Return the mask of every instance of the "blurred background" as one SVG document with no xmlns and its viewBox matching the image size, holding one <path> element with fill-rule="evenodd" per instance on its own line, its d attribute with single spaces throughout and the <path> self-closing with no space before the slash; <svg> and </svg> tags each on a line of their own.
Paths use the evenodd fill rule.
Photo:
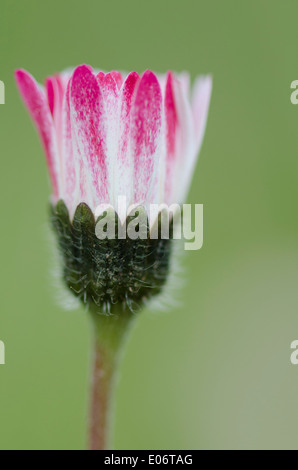
<svg viewBox="0 0 298 470">
<path fill-rule="evenodd" d="M 298 367 L 290 364 L 290 343 L 298 337 L 298 223 L 297 212 L 298 190 L 298 107 L 290 104 L 291 82 L 298 79 L 298 32 L 297 25 L 298 5 L 295 0 L 286 2 L 259 0 L 240 2 L 236 0 L 217 1 L 165 0 L 137 1 L 53 0 L 49 2 L 1 0 L 0 31 L 0 78 L 6 85 L 6 104 L 0 106 L 1 198 L 0 338 L 6 345 L 6 366 L 0 366 L 0 449 L 83 449 L 86 441 L 85 431 L 90 338 L 88 319 L 83 311 L 65 312 L 56 303 L 51 271 L 53 254 L 48 239 L 48 202 L 50 191 L 43 152 L 36 133 L 16 89 L 12 72 L 17 68 L 27 68 L 41 83 L 47 75 L 86 62 L 98 68 L 144 71 L 147 67 L 159 72 L 189 70 L 193 79 L 197 74 L 212 72 L 214 79 L 214 88 L 206 134 L 188 202 L 204 204 L 204 246 L 200 251 L 188 253 L 183 260 L 186 282 L 180 293 L 181 304 L 168 313 L 145 312 L 140 316 L 126 350 L 117 391 L 115 443 L 117 449 L 298 449 Z"/>
</svg>

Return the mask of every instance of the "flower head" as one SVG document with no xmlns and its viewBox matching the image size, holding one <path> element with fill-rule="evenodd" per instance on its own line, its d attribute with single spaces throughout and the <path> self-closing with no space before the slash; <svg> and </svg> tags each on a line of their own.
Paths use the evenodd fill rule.
<svg viewBox="0 0 298 470">
<path fill-rule="evenodd" d="M 154 286 L 159 292 L 161 285 L 159 281 L 157 253 L 167 253 L 160 239 L 154 249 L 156 253 L 152 260 L 152 248 L 130 243 L 129 248 L 120 245 L 122 241 L 117 240 L 117 247 L 105 246 L 95 238 L 94 232 L 96 208 L 101 204 L 107 204 L 117 207 L 118 196 L 126 196 L 125 208 L 118 208 L 119 223 L 123 223 L 127 208 L 133 204 L 147 208 L 150 203 L 163 204 L 182 203 L 186 197 L 205 130 L 212 84 L 210 76 L 199 77 L 196 81 L 190 98 L 189 80 L 187 74 L 176 75 L 169 71 L 166 75 L 158 76 L 148 70 L 140 77 L 135 71 L 125 75 L 115 71 L 109 73 L 95 72 L 90 66 L 80 65 L 73 72 L 68 71 L 48 78 L 44 87 L 39 86 L 32 76 L 24 70 L 16 70 L 16 80 L 20 91 L 40 135 L 46 155 L 52 187 L 52 205 L 54 209 L 54 221 L 66 269 L 65 278 L 69 287 L 80 296 L 86 305 L 92 303 L 110 310 L 107 306 L 147 298 Z M 142 260 L 143 269 L 132 267 L 137 265 L 137 258 Z M 144 259 L 153 266 L 156 262 L 155 271 L 151 272 Z M 143 258 L 136 254 L 138 250 L 143 252 Z M 168 270 L 168 259 L 162 265 Z"/>
</svg>

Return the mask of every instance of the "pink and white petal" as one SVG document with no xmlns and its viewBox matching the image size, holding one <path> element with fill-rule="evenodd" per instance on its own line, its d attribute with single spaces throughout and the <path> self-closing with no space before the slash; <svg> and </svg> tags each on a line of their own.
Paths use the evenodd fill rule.
<svg viewBox="0 0 298 470">
<path fill-rule="evenodd" d="M 187 193 L 196 157 L 195 144 L 194 128 L 192 112 L 186 91 L 180 81 L 174 79 L 173 84 L 177 117 L 176 138 L 176 145 L 175 149 L 176 157 L 174 165 L 175 169 L 173 173 L 172 188 L 170 199 L 166 201 L 168 204 L 177 203 L 183 203 Z"/>
<path fill-rule="evenodd" d="M 166 152 L 165 169 L 166 173 L 165 184 L 165 197 L 167 201 L 171 199 L 173 188 L 173 181 L 176 162 L 177 154 L 177 144 L 179 121 L 175 98 L 174 82 L 175 78 L 171 72 L 168 72 L 166 81 L 165 92 L 164 110 L 165 114 L 165 128 Z"/>
<path fill-rule="evenodd" d="M 20 69 L 15 72 L 16 81 L 20 92 L 39 133 L 41 138 L 46 155 L 47 164 L 53 189 L 54 197 L 57 200 L 60 196 L 59 167 L 59 158 L 55 134 L 53 121 L 51 113 L 44 90 L 40 87 L 33 77 L 25 70 Z"/>
<path fill-rule="evenodd" d="M 212 89 L 212 76 L 201 76 L 196 79 L 193 90 L 192 99 L 192 107 L 194 123 L 196 139 L 196 146 L 197 152 L 199 152 L 203 139 L 207 122 L 210 101 Z"/>
<path fill-rule="evenodd" d="M 140 204 L 144 204 L 150 201 L 156 174 L 159 164 L 159 146 L 161 138 L 162 112 L 162 95 L 159 83 L 156 76 L 152 72 L 147 70 L 143 75 L 139 83 L 133 106 L 132 115 L 132 128 L 131 145 L 134 162 L 134 202 Z"/>
<path fill-rule="evenodd" d="M 69 209 L 70 215 L 72 218 L 76 207 L 81 202 L 83 202 L 83 195 L 78 196 L 78 189 L 79 181 L 76 175 L 77 175 L 75 164 L 75 157 L 73 145 L 73 139 L 71 122 L 70 103 L 70 85 L 69 83 L 63 101 L 61 122 L 62 134 L 62 153 L 63 157 L 61 166 L 62 178 L 62 185 L 63 199 Z"/>
<path fill-rule="evenodd" d="M 56 76 L 48 77 L 46 81 L 46 85 L 47 95 L 49 105 L 53 118 L 56 135 L 59 154 L 62 155 L 62 113 L 63 103 L 65 92 L 64 84 L 59 75 Z"/>
<path fill-rule="evenodd" d="M 80 202 L 84 202 L 91 208 L 94 212 L 98 204 L 97 200 L 97 196 L 92 183 L 92 176 L 89 168 L 86 164 L 86 159 L 82 157 L 80 145 L 78 141 L 77 136 L 75 130 L 75 126 L 73 122 L 73 114 L 74 113 L 70 112 L 71 122 L 71 130 L 72 148 L 74 164 L 75 165 L 76 181 L 75 194 L 73 204 L 74 210 Z"/>
<path fill-rule="evenodd" d="M 127 207 L 133 203 L 133 187 L 132 183 L 134 174 L 133 169 L 134 163 L 131 148 L 131 115 L 134 98 L 140 79 L 139 75 L 135 72 L 131 72 L 127 77 L 122 86 L 119 99 L 119 132 L 118 143 L 117 160 L 114 173 L 115 183 L 115 192 L 120 196 L 125 196 L 127 199 Z"/>
<path fill-rule="evenodd" d="M 184 71 L 182 72 L 180 72 L 177 76 L 177 78 L 181 84 L 186 95 L 188 98 L 190 95 L 190 76 L 188 72 Z"/>
<path fill-rule="evenodd" d="M 88 166 L 86 163 L 86 158 L 81 154 L 81 150 L 80 145 L 77 138 L 76 131 L 76 125 L 74 122 L 73 114 L 71 110 L 71 101 L 70 97 L 71 89 L 71 81 L 70 81 L 68 94 L 69 100 L 70 109 L 71 139 L 73 158 L 75 169 L 76 176 L 76 180 L 75 195 L 73 204 L 74 210 L 80 202 L 84 202 L 94 211 L 97 205 L 96 200 L 96 195 L 92 183 L 92 176 Z"/>
<path fill-rule="evenodd" d="M 113 133 L 111 137 L 113 140 L 111 144 L 117 140 L 115 135 L 115 131 L 116 121 L 118 118 L 118 98 L 120 93 L 117 82 L 115 80 L 113 73 L 108 73 L 105 75 L 104 73 L 100 72 L 97 76 L 98 83 L 101 91 L 104 98 L 105 110 L 106 116 L 109 123 L 108 128 L 109 134 Z"/>
<path fill-rule="evenodd" d="M 117 85 L 118 89 L 119 90 L 120 90 L 123 82 L 123 78 L 120 72 L 116 71 L 111 71 L 110 73 L 111 75 L 114 79 Z"/>
<path fill-rule="evenodd" d="M 46 79 L 46 87 L 48 102 L 51 112 L 51 113 L 55 121 L 55 117 L 57 114 L 61 115 L 62 109 L 63 99 L 65 92 L 64 85 L 62 81 L 58 75 L 56 76 L 51 76 Z"/>
<path fill-rule="evenodd" d="M 156 74 L 156 76 L 158 80 L 160 87 L 163 98 L 165 97 L 165 93 L 167 77 L 167 74 L 162 74 L 158 73 L 160 74 Z"/>
<path fill-rule="evenodd" d="M 69 82 L 71 78 L 73 73 L 73 69 L 68 69 L 64 71 L 60 73 L 59 74 L 59 78 L 63 88 L 64 92 L 65 93 L 66 93 L 67 87 Z"/>
<path fill-rule="evenodd" d="M 118 85 L 114 77 L 113 73 L 109 73 L 105 74 L 101 72 L 97 75 L 97 79 L 99 83 L 100 87 L 106 101 L 114 99 L 118 96 L 119 92 L 119 90 Z"/>
<path fill-rule="evenodd" d="M 107 136 L 106 134 L 107 152 L 107 160 L 110 179 L 111 195 L 111 203 L 115 205 L 117 198 L 115 192 L 114 177 L 117 154 L 118 150 L 119 128 L 119 96 L 120 92 L 116 81 L 114 77 L 116 75 L 112 72 L 107 74 L 99 73 L 97 79 L 104 98 L 105 112 L 107 118 L 106 127 Z"/>
<path fill-rule="evenodd" d="M 97 79 L 88 66 L 83 65 L 76 68 L 72 78 L 70 96 L 72 120 L 78 145 L 83 163 L 91 175 L 91 183 L 94 190 L 94 204 L 95 206 L 101 203 L 109 202 L 109 194 L 110 190 L 108 177 L 107 158 L 107 143 L 106 138 L 107 134 L 106 117 L 104 99 Z"/>
<path fill-rule="evenodd" d="M 161 138 L 158 145 L 157 160 L 157 165 L 154 178 L 150 200 L 151 204 L 163 204 L 166 200 L 166 166 L 167 156 L 165 134 L 165 114 L 163 108 L 162 113 Z"/>
</svg>

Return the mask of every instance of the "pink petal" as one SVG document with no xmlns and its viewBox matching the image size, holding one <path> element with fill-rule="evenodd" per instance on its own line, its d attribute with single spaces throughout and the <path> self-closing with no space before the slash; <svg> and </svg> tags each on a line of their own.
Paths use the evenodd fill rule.
<svg viewBox="0 0 298 470">
<path fill-rule="evenodd" d="M 56 116 L 54 114 L 61 113 L 64 94 L 65 92 L 64 88 L 63 83 L 59 76 L 51 76 L 53 77 L 48 77 L 46 81 L 46 86 L 48 102 L 51 112 L 52 116 Z"/>
<path fill-rule="evenodd" d="M 46 82 L 46 86 L 48 102 L 51 112 L 53 117 L 58 147 L 60 155 L 64 155 L 60 152 L 62 152 L 62 111 L 65 92 L 65 87 L 62 78 L 58 75 L 47 78 Z"/>
<path fill-rule="evenodd" d="M 178 117 L 175 100 L 174 81 L 174 77 L 170 71 L 167 76 L 165 92 L 165 115 L 166 137 L 166 170 L 165 187 L 166 199 L 170 198 L 172 192 L 173 180 L 173 174 L 175 165 L 177 141 L 177 128 L 179 124 Z"/>
<path fill-rule="evenodd" d="M 59 196 L 58 169 L 58 155 L 54 132 L 54 127 L 50 109 L 45 94 L 31 75 L 24 70 L 19 69 L 15 73 L 16 81 L 20 92 L 33 120 L 36 126 L 42 141 L 45 152 L 54 194 L 56 198 Z"/>
<path fill-rule="evenodd" d="M 117 97 L 118 95 L 119 90 L 117 82 L 116 82 L 112 73 L 109 73 L 105 75 L 102 71 L 97 75 L 97 79 L 100 85 L 101 90 L 105 98 L 105 99 L 109 99 L 111 97 Z"/>
<path fill-rule="evenodd" d="M 106 114 L 108 121 L 109 121 L 107 130 L 112 141 L 108 141 L 108 148 L 111 148 L 115 143 L 117 139 L 115 134 L 117 125 L 116 119 L 117 121 L 118 101 L 119 91 L 118 86 L 114 78 L 112 73 L 104 74 L 101 72 L 97 75 L 97 79 L 103 96 L 104 97 Z"/>
<path fill-rule="evenodd" d="M 110 73 L 111 75 L 114 79 L 116 83 L 119 90 L 120 90 L 121 87 L 123 82 L 123 78 L 120 72 L 116 71 L 111 71 Z"/>
<path fill-rule="evenodd" d="M 167 76 L 165 95 L 165 108 L 166 128 L 167 150 L 171 158 L 174 158 L 176 139 L 176 130 L 178 123 L 178 119 L 175 101 L 175 96 L 173 86 L 173 82 L 174 78 L 170 71 Z"/>
<path fill-rule="evenodd" d="M 142 203 L 146 202 L 151 193 L 153 183 L 155 179 L 155 174 L 159 164 L 157 152 L 161 131 L 162 97 L 160 86 L 156 76 L 150 71 L 146 71 L 143 75 L 141 79 L 137 90 L 132 113 L 132 149 L 134 160 L 134 185 L 135 203 Z"/>
<path fill-rule="evenodd" d="M 55 94 L 53 81 L 49 78 L 46 82 L 46 88 L 47 92 L 48 104 L 52 115 L 53 117 L 54 112 L 54 108 Z"/>
<path fill-rule="evenodd" d="M 100 89 L 99 84 L 95 76 L 87 66 L 83 65 L 76 68 L 73 75 L 72 80 L 70 96 L 71 102 L 71 110 L 73 117 L 73 122 L 81 156 L 85 166 L 91 174 L 91 182 L 95 197 L 94 196 L 94 203 L 96 207 L 99 203 L 109 202 L 109 189 L 106 157 L 107 153 L 106 144 L 106 119 L 103 95 Z"/>
<path fill-rule="evenodd" d="M 103 79 L 104 81 L 105 75 L 105 73 L 101 71 L 97 74 L 97 78 L 99 81 L 100 83 Z"/>
</svg>

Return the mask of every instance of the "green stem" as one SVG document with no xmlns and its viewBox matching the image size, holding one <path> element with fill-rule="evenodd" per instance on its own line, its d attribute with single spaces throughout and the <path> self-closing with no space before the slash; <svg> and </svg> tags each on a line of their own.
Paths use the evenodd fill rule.
<svg viewBox="0 0 298 470">
<path fill-rule="evenodd" d="M 115 382 L 120 355 L 125 336 L 126 336 L 133 317 L 130 312 L 122 312 L 118 315 L 107 316 L 96 314 L 92 314 L 92 318 L 94 334 L 94 343 L 93 350 L 91 392 L 90 415 L 89 446 L 90 450 L 106 450 L 111 448 L 111 424 L 115 387 Z"/>
</svg>

